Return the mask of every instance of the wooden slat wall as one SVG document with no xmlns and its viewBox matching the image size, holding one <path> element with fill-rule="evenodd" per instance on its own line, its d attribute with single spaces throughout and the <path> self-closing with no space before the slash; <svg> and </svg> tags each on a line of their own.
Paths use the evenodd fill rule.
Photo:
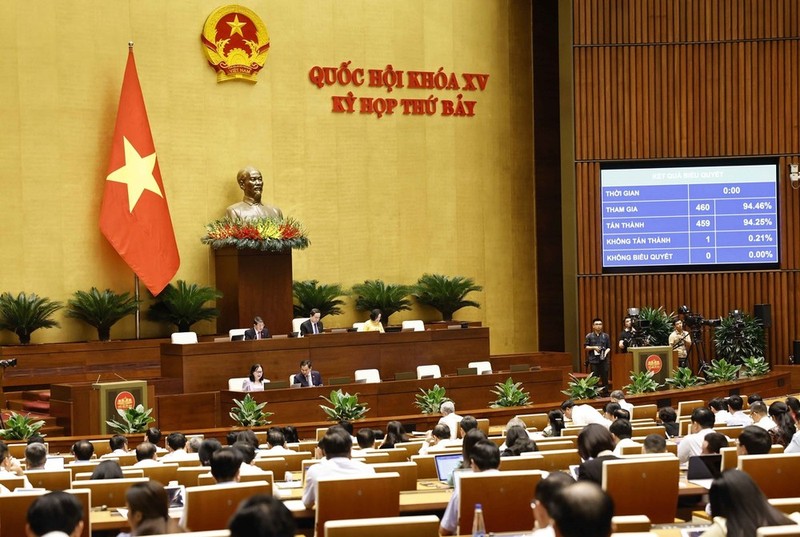
<svg viewBox="0 0 800 537">
<path fill-rule="evenodd" d="M 591 318 L 601 315 L 606 321 L 606 330 L 616 338 L 624 313 L 628 307 L 663 306 L 670 312 L 685 304 L 708 318 L 717 317 L 735 308 L 753 312 L 753 304 L 771 303 L 773 324 L 768 333 L 769 355 L 775 365 L 787 363 L 793 339 L 800 339 L 800 315 L 797 311 L 800 280 L 800 213 L 797 206 L 800 193 L 789 186 L 788 164 L 800 162 L 800 2 L 795 0 L 574 0 L 573 69 L 574 83 L 576 208 L 578 220 L 579 323 L 588 332 Z M 621 160 L 731 157 L 772 156 L 780 159 L 779 210 L 780 270 L 748 272 L 602 275 L 599 185 L 600 162 Z"/>
</svg>

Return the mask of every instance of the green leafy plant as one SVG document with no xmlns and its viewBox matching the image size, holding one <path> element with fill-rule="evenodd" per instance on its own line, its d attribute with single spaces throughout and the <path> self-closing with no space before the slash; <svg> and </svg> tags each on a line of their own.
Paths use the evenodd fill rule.
<svg viewBox="0 0 800 537">
<path fill-rule="evenodd" d="M 630 375 L 631 383 L 622 388 L 629 394 L 632 395 L 658 391 L 657 390 L 663 386 L 653 379 L 654 375 L 652 371 L 641 371 L 641 372 Z"/>
<path fill-rule="evenodd" d="M 28 294 L 20 292 L 16 297 L 7 292 L 0 295 L 0 328 L 14 332 L 22 344 L 29 344 L 32 332 L 41 328 L 59 327 L 59 323 L 50 318 L 54 313 L 63 307 L 61 303 L 44 297 L 40 297 L 34 293 Z"/>
<path fill-rule="evenodd" d="M 567 388 L 568 389 L 561 391 L 571 399 L 581 400 L 584 399 L 593 399 L 599 397 L 601 388 L 598 385 L 600 378 L 591 373 L 584 378 L 577 378 L 571 374 L 569 375 L 572 380 L 568 382 Z"/>
<path fill-rule="evenodd" d="M 380 280 L 366 280 L 364 283 L 353 285 L 352 292 L 356 296 L 355 305 L 357 310 L 362 311 L 370 311 L 374 309 L 380 309 L 382 313 L 381 323 L 386 325 L 390 316 L 396 312 L 411 309 L 411 303 L 407 296 L 411 293 L 411 287 L 404 285 L 386 284 Z"/>
<path fill-rule="evenodd" d="M 431 389 L 427 390 L 420 388 L 421 394 L 416 394 L 416 400 L 414 404 L 419 408 L 422 414 L 434 414 L 439 412 L 442 403 L 452 401 L 452 400 L 445 395 L 446 389 L 436 384 Z"/>
<path fill-rule="evenodd" d="M 748 314 L 740 314 L 740 315 L 724 317 L 714 333 L 714 337 L 716 356 L 733 364 L 741 364 L 745 357 L 764 357 L 766 348 L 766 339 L 761 321 Z"/>
<path fill-rule="evenodd" d="M 724 359 L 716 359 L 711 361 L 710 365 L 706 367 L 705 372 L 706 378 L 709 383 L 723 382 L 736 380 L 741 366 L 732 364 Z"/>
<path fill-rule="evenodd" d="M 694 374 L 690 367 L 679 367 L 672 371 L 672 376 L 666 379 L 667 384 L 676 389 L 683 389 L 699 385 L 705 383 L 704 379 Z"/>
<path fill-rule="evenodd" d="M 293 295 L 296 303 L 293 306 L 293 312 L 295 317 L 309 317 L 311 309 L 319 309 L 321 317 L 329 315 L 339 315 L 343 313 L 341 307 L 345 302 L 339 298 L 345 294 L 340 284 L 327 284 L 319 285 L 317 280 L 293 281 Z"/>
<path fill-rule="evenodd" d="M 466 295 L 472 292 L 481 291 L 482 287 L 475 284 L 473 279 L 459 276 L 451 277 L 443 275 L 425 273 L 417 282 L 413 289 L 414 296 L 420 304 L 432 307 L 440 312 L 444 321 L 451 321 L 455 312 L 464 307 L 471 307 L 480 308 L 480 303 L 465 299 Z"/>
<path fill-rule="evenodd" d="M 104 341 L 109 341 L 111 327 L 126 316 L 133 314 L 137 311 L 138 301 L 127 292 L 120 294 L 108 289 L 101 292 L 93 286 L 89 291 L 76 291 L 72 299 L 68 301 L 66 316 L 80 320 L 96 328 L 99 340 Z"/>
<path fill-rule="evenodd" d="M 25 440 L 37 434 L 45 423 L 43 420 L 36 420 L 28 415 L 22 415 L 12 411 L 10 416 L 5 420 L 6 428 L 0 430 L 0 438 L 7 440 Z"/>
<path fill-rule="evenodd" d="M 249 393 L 241 400 L 233 399 L 235 406 L 231 408 L 229 415 L 239 426 L 246 427 L 261 426 L 271 423 L 268 419 L 274 413 L 263 411 L 268 402 L 258 403 Z"/>
<path fill-rule="evenodd" d="M 323 396 L 319 396 L 332 405 L 331 407 L 323 405 L 319 405 L 330 420 L 339 422 L 343 420 L 352 421 L 362 418 L 370 409 L 364 404 L 358 402 L 358 394 L 352 395 L 348 393 L 343 393 L 342 390 L 335 390 L 330 393 L 330 398 Z"/>
<path fill-rule="evenodd" d="M 156 298 L 156 302 L 148 309 L 147 316 L 149 320 L 157 322 L 165 322 L 176 325 L 179 332 L 188 332 L 191 326 L 197 322 L 205 320 L 212 320 L 218 316 L 220 312 L 217 308 L 203 306 L 208 302 L 216 300 L 223 296 L 221 292 L 211 287 L 201 286 L 194 284 L 188 284 L 182 280 L 178 280 L 176 285 L 169 284 Z"/>
<path fill-rule="evenodd" d="M 742 363 L 744 376 L 751 377 L 763 376 L 770 372 L 770 366 L 764 357 L 750 357 L 744 359 Z"/>
<path fill-rule="evenodd" d="M 118 433 L 123 434 L 141 433 L 146 431 L 151 423 L 156 421 L 151 415 L 153 409 L 146 409 L 140 404 L 136 406 L 126 409 L 117 409 L 117 413 L 121 417 L 122 421 L 113 420 L 107 420 L 106 424 Z"/>
<path fill-rule="evenodd" d="M 496 384 L 494 390 L 490 390 L 498 397 L 495 401 L 489 405 L 493 408 L 523 406 L 528 405 L 530 401 L 530 394 L 524 390 L 521 382 L 514 383 L 512 378 L 509 377 L 505 382 Z"/>
<path fill-rule="evenodd" d="M 674 313 L 666 313 L 663 306 L 658 308 L 646 307 L 641 308 L 640 313 L 640 320 L 650 322 L 647 331 L 649 345 L 659 346 L 668 344 L 669 336 L 673 329 L 673 325 Z"/>
</svg>

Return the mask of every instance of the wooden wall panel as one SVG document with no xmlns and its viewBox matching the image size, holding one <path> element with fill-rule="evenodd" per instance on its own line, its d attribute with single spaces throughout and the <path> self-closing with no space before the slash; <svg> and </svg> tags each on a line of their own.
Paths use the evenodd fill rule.
<svg viewBox="0 0 800 537">
<path fill-rule="evenodd" d="M 663 306 L 670 312 L 685 304 L 708 318 L 725 315 L 735 307 L 752 313 L 754 304 L 771 303 L 773 326 L 768 332 L 769 356 L 775 364 L 787 363 L 793 339 L 800 339 L 800 316 L 797 312 L 800 283 L 800 253 L 796 244 L 800 235 L 799 193 L 789 185 L 788 164 L 800 161 L 800 4 L 794 0 L 766 0 L 759 2 L 737 0 L 573 0 L 573 53 L 575 152 L 579 311 L 580 334 L 589 330 L 592 317 L 604 317 L 607 331 L 615 338 L 628 307 Z M 780 269 L 767 271 L 611 275 L 602 273 L 599 186 L 599 173 L 602 162 L 631 160 L 747 157 L 768 156 L 779 158 L 779 215 Z"/>
</svg>

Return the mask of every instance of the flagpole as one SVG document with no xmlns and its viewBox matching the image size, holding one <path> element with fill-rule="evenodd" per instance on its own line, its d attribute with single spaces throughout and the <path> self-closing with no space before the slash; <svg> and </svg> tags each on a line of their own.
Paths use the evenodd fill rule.
<svg viewBox="0 0 800 537">
<path fill-rule="evenodd" d="M 139 279 L 138 275 L 134 274 L 134 291 L 136 303 L 135 322 L 135 331 L 136 339 L 139 340 L 140 338 L 140 299 Z"/>
</svg>

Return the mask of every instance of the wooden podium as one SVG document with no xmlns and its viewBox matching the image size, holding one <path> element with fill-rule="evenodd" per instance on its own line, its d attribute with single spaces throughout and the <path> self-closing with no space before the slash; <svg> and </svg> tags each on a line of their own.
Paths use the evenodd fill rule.
<svg viewBox="0 0 800 537">
<path fill-rule="evenodd" d="M 220 313 L 217 322 L 217 333 L 225 333 L 231 329 L 252 327 L 252 320 L 255 315 L 261 316 L 271 334 L 285 334 L 291 332 L 293 313 L 292 278 L 292 250 L 280 252 L 266 252 L 251 250 L 238 250 L 232 247 L 214 250 L 216 277 L 216 286 L 224 295 L 217 303 Z"/>
<path fill-rule="evenodd" d="M 614 389 L 621 389 L 630 382 L 631 373 L 637 373 L 644 370 L 654 370 L 654 381 L 664 385 L 666 380 L 671 374 L 676 362 L 676 352 L 669 346 L 653 346 L 651 347 L 631 347 L 629 353 L 617 354 L 612 355 L 612 376 L 611 381 Z"/>
</svg>

